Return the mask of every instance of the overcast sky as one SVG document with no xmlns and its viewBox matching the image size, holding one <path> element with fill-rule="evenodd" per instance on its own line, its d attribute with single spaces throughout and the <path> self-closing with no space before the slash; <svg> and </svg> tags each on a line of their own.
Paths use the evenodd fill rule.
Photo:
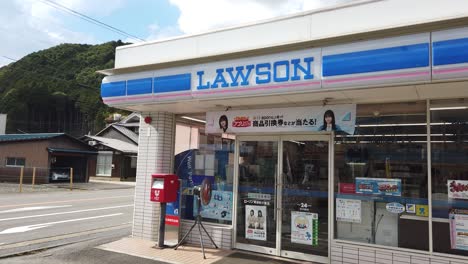
<svg viewBox="0 0 468 264">
<path fill-rule="evenodd" d="M 342 3 L 349 2 L 354 0 L 0 0 L 0 67 L 12 62 L 6 58 L 18 59 L 32 52 L 48 48 L 63 43 L 77 43 L 96 44 L 118 39 L 131 42 L 138 42 L 136 40 L 96 25 L 53 6 L 54 2 L 145 40 L 154 40 L 186 34 L 191 34 L 224 27 L 290 14 L 297 12 L 321 8 Z"/>
</svg>

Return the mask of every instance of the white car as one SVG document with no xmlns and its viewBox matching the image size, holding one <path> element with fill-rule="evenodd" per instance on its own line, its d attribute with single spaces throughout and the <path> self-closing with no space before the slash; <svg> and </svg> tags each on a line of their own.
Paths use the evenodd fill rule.
<svg viewBox="0 0 468 264">
<path fill-rule="evenodd" d="M 68 180 L 69 178 L 69 174 L 66 172 L 52 172 L 52 176 L 51 179 L 54 180 Z"/>
</svg>

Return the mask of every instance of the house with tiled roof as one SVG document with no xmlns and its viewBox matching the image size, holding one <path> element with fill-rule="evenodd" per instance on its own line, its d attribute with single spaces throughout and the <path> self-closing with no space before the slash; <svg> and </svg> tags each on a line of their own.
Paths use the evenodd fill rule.
<svg viewBox="0 0 468 264">
<path fill-rule="evenodd" d="M 98 154 L 96 168 L 94 177 L 100 179 L 113 180 L 134 181 L 136 173 L 136 165 L 138 149 L 138 136 L 140 115 L 136 113 L 133 113 L 119 121 L 110 124 L 105 128 L 93 136 L 89 135 L 85 135 L 81 139 L 91 145 L 98 149 Z"/>
<path fill-rule="evenodd" d="M 63 180 L 68 181 L 73 172 L 73 182 L 87 182 L 89 179 L 89 172 L 95 170 L 97 151 L 94 147 L 64 133 L 34 133 L 30 134 L 10 134 L 0 135 L 0 182 L 18 182 L 20 177 L 20 169 L 23 168 L 24 179 L 23 183 L 31 183 L 33 174 L 35 179 L 35 183 L 46 183 Z"/>
</svg>

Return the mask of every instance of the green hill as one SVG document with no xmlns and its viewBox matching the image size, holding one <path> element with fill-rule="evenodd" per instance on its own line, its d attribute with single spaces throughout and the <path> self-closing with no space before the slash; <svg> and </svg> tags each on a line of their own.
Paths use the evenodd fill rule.
<svg viewBox="0 0 468 264">
<path fill-rule="evenodd" d="M 125 44 L 120 41 L 114 41 L 98 45 L 70 44 L 63 44 L 41 51 L 30 54 L 20 60 L 0 69 L 0 113 L 8 113 L 7 133 L 65 132 L 75 136 L 80 136 L 89 132 L 94 133 L 105 127 L 104 119 L 115 110 L 104 105 L 100 97 L 100 84 L 103 77 L 95 71 L 114 67 L 115 48 Z"/>
</svg>

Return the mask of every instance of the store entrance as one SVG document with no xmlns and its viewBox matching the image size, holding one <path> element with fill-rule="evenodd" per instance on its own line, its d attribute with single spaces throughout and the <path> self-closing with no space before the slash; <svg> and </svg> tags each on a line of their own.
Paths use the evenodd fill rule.
<svg viewBox="0 0 468 264">
<path fill-rule="evenodd" d="M 236 248 L 297 259 L 327 263 L 329 255 L 329 201 L 330 147 L 330 135 L 321 135 L 267 136 L 239 136 L 237 143 L 237 158 L 238 166 L 237 175 L 238 183 L 237 187 L 236 238 Z"/>
</svg>

